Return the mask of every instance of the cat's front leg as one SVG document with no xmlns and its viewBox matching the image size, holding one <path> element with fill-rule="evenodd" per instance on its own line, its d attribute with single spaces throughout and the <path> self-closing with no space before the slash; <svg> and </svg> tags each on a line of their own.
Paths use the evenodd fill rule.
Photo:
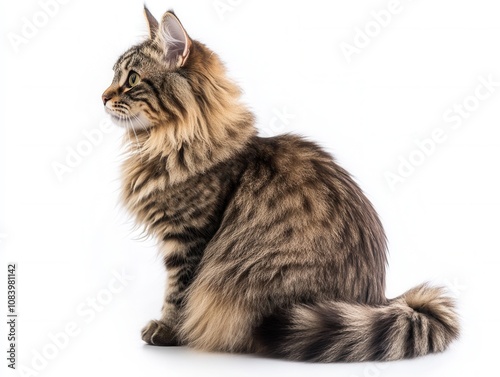
<svg viewBox="0 0 500 377">
<path fill-rule="evenodd" d="M 167 286 L 162 311 L 162 315 L 160 320 L 152 320 L 142 329 L 142 340 L 151 345 L 164 346 L 176 346 L 180 345 L 176 335 L 176 329 L 178 325 L 183 297 L 183 291 L 186 289 L 180 280 L 176 270 L 171 268 L 167 270 Z"/>
<path fill-rule="evenodd" d="M 169 240 L 161 244 L 161 250 L 167 270 L 167 281 L 162 311 L 161 319 L 157 320 L 152 320 L 142 329 L 142 340 L 151 345 L 164 346 L 176 346 L 181 345 L 177 335 L 178 328 L 186 290 L 191 283 L 193 278 L 193 274 L 196 269 L 201 257 L 200 244 L 193 242 L 182 242 Z"/>
<path fill-rule="evenodd" d="M 172 327 L 171 327 L 160 320 L 151 320 L 142 330 L 142 340 L 151 345 L 164 346 L 175 346 L 179 345 L 179 343 Z"/>
<path fill-rule="evenodd" d="M 180 345 L 176 335 L 176 328 L 177 328 L 180 315 L 180 307 L 182 299 L 180 299 L 180 289 L 178 280 L 169 273 L 168 274 L 166 292 L 162 309 L 162 315 L 160 320 L 151 320 L 142 330 L 141 336 L 143 341 L 151 345 L 164 346 L 175 346 Z"/>
</svg>

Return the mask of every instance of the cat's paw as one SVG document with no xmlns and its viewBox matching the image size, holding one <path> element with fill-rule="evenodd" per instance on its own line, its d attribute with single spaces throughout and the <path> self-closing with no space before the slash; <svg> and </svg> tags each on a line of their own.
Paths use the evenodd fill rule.
<svg viewBox="0 0 500 377">
<path fill-rule="evenodd" d="M 142 330 L 142 340 L 148 344 L 152 345 L 161 346 L 177 346 L 178 344 L 176 337 L 172 329 L 161 321 L 151 320 Z"/>
</svg>

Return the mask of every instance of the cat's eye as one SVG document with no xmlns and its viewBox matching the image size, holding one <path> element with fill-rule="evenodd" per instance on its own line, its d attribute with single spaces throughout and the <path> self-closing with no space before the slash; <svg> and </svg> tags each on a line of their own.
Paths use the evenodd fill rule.
<svg viewBox="0 0 500 377">
<path fill-rule="evenodd" d="M 138 74 L 136 72 L 132 71 L 131 71 L 128 77 L 128 86 L 131 87 L 135 86 L 136 85 L 140 82 L 140 78 Z"/>
</svg>

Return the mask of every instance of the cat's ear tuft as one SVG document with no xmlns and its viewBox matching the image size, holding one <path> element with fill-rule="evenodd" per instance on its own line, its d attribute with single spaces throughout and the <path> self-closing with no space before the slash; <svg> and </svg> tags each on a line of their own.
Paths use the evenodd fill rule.
<svg viewBox="0 0 500 377">
<path fill-rule="evenodd" d="M 188 58 L 192 46 L 192 42 L 179 20 L 172 11 L 168 11 L 164 15 L 160 24 L 158 37 L 164 49 L 166 59 L 178 68 L 184 66 Z"/>
<path fill-rule="evenodd" d="M 158 32 L 159 26 L 159 24 L 155 17 L 153 16 L 147 7 L 145 3 L 144 6 L 144 10 L 145 16 L 147 20 L 149 29 L 150 38 L 153 39 L 155 38 Z"/>
</svg>

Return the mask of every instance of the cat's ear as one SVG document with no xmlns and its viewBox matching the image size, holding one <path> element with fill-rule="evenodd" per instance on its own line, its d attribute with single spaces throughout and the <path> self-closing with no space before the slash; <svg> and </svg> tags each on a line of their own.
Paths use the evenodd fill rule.
<svg viewBox="0 0 500 377">
<path fill-rule="evenodd" d="M 158 38 L 165 52 L 165 56 L 167 60 L 178 68 L 184 66 L 188 58 L 192 46 L 192 42 L 179 20 L 172 11 L 167 11 L 163 17 L 159 29 Z"/>
<path fill-rule="evenodd" d="M 158 32 L 159 26 L 159 24 L 155 17 L 153 16 L 145 4 L 144 5 L 144 10 L 145 16 L 147 20 L 149 29 L 150 38 L 153 39 L 155 38 Z"/>
</svg>

